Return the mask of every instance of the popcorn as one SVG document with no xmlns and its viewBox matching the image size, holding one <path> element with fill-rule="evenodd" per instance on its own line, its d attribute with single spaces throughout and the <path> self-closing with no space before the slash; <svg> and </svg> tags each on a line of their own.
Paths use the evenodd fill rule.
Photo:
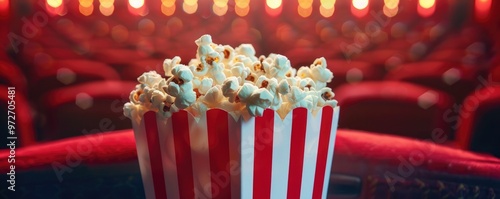
<svg viewBox="0 0 500 199">
<path fill-rule="evenodd" d="M 189 111 L 193 116 L 198 116 L 210 109 L 215 108 L 224 109 L 236 117 L 243 115 L 261 116 L 265 109 L 269 108 L 277 111 L 281 117 L 285 117 L 293 108 L 304 107 L 314 112 L 324 106 L 337 106 L 337 101 L 333 99 L 335 95 L 330 88 L 326 87 L 326 83 L 331 82 L 333 74 L 327 67 L 325 57 L 318 58 L 309 66 L 303 66 L 298 69 L 292 68 L 289 59 L 282 55 L 272 53 L 267 56 L 257 56 L 254 47 L 249 44 L 242 44 L 234 49 L 228 45 L 214 44 L 210 35 L 204 35 L 195 41 L 198 47 L 195 59 L 191 59 L 187 65 L 181 64 L 181 58 L 176 56 L 171 59 L 165 59 L 163 63 L 166 79 L 154 71 L 146 72 L 137 79 L 139 83 L 129 96 L 130 101 L 124 105 L 124 115 L 135 120 L 147 111 L 154 111 L 165 117 L 169 117 L 174 113 L 182 109 Z"/>
</svg>

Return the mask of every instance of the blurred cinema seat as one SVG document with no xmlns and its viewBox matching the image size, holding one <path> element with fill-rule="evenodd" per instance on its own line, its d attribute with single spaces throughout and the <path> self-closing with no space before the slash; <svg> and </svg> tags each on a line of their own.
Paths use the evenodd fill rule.
<svg viewBox="0 0 500 199">
<path fill-rule="evenodd" d="M 420 139 L 426 139 L 431 137 L 430 133 L 437 129 L 446 135 L 450 135 L 451 131 L 451 126 L 444 120 L 443 115 L 446 110 L 451 108 L 452 102 L 450 96 L 445 93 L 425 87 L 409 83 L 393 81 L 370 82 L 368 81 L 355 84 L 347 84 L 339 87 L 335 90 L 337 102 L 341 108 L 339 124 L 339 128 L 362 130 L 373 132 L 403 136 Z"/>
</svg>

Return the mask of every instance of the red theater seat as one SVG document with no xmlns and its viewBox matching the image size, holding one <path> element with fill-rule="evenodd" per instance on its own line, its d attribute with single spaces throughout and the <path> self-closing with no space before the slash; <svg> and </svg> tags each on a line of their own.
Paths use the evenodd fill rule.
<svg viewBox="0 0 500 199">
<path fill-rule="evenodd" d="M 441 198 L 445 196 L 456 198 L 460 196 L 486 198 L 492 193 L 498 193 L 500 180 L 500 160 L 494 157 L 469 152 L 437 145 L 431 141 L 427 142 L 419 141 L 388 135 L 379 135 L 371 133 L 339 129 L 337 134 L 329 193 L 329 198 L 426 198 Z M 16 151 L 16 171 L 21 178 L 22 174 L 28 175 L 32 172 L 46 171 L 51 174 L 37 182 L 41 184 L 31 183 L 30 187 L 61 187 L 68 183 L 75 183 L 79 185 L 85 181 L 93 181 L 98 180 L 102 184 L 106 184 L 121 176 L 126 176 L 124 180 L 128 183 L 129 188 L 137 188 L 142 189 L 142 184 L 133 178 L 140 178 L 140 170 L 135 166 L 123 167 L 123 163 L 134 162 L 137 166 L 137 155 L 134 136 L 132 130 L 109 132 L 71 138 L 24 148 Z M 105 189 L 101 191 L 92 190 L 93 185 L 85 188 L 84 196 L 91 197 L 106 195 L 117 190 Z M 0 168 L 2 172 L 8 172 L 8 161 L 0 161 Z M 36 193 L 41 194 L 46 198 L 51 198 L 58 193 L 47 191 Z M 65 190 L 65 194 L 74 195 L 81 190 L 74 188 Z M 56 174 L 61 174 L 65 183 L 59 182 Z M 9 151 L 1 151 L 0 155 L 7 157 Z M 78 164 L 74 164 L 71 158 L 78 158 Z M 62 169 L 67 167 L 71 169 L 71 173 Z M 433 142 L 440 142 L 444 140 L 437 139 Z M 20 188 L 27 185 L 19 184 Z"/>
<path fill-rule="evenodd" d="M 488 77 L 491 82 L 494 83 L 500 83 L 500 65 L 495 66 L 491 67 L 491 68 L 489 72 L 489 77 Z"/>
<path fill-rule="evenodd" d="M 131 123 L 124 117 L 122 108 L 124 103 L 129 101 L 129 94 L 135 87 L 136 83 L 132 82 L 110 81 L 97 81 L 58 89 L 52 91 L 45 94 L 43 98 L 44 106 L 42 111 L 45 115 L 47 128 L 43 130 L 41 140 L 51 140 L 80 135 L 86 132 L 90 132 L 104 128 L 120 129 L 131 128 Z"/>
<path fill-rule="evenodd" d="M 8 86 L 0 85 L 0 92 L 2 93 L 0 96 L 0 109 L 1 113 L 0 120 L 0 128 L 3 133 L 4 137 L 1 143 L 0 148 L 8 148 L 6 144 L 13 140 L 7 138 L 8 136 L 17 137 L 16 142 L 16 147 L 22 147 L 31 145 L 35 143 L 34 124 L 33 126 L 32 110 L 26 97 L 19 91 L 17 87 L 14 89 L 9 89 Z M 8 125 L 12 125 L 16 128 L 12 129 L 13 134 L 10 134 L 11 130 L 9 129 Z M 9 92 L 14 93 L 10 96 Z"/>
<path fill-rule="evenodd" d="M 388 80 L 405 81 L 425 86 L 446 92 L 452 96 L 457 103 L 462 102 L 464 98 L 478 86 L 479 82 L 477 69 L 472 66 L 464 66 L 460 64 L 441 61 L 421 61 L 423 62 L 406 63 L 399 66 L 388 73 L 385 78 Z"/>
<path fill-rule="evenodd" d="M 491 85 L 493 86 L 488 86 L 474 92 L 465 99 L 460 110 L 457 133 L 457 143 L 460 148 L 478 152 L 489 153 L 494 155 L 500 158 L 500 85 Z"/>
<path fill-rule="evenodd" d="M 57 60 L 42 68 L 35 68 L 35 72 L 31 76 L 31 81 L 30 83 L 38 86 L 30 88 L 30 95 L 34 97 L 38 97 L 52 90 L 59 88 L 93 81 L 108 80 L 116 80 L 121 79 L 114 69 L 103 63 L 81 59 L 70 59 L 66 60 Z"/>
<path fill-rule="evenodd" d="M 364 52 L 354 57 L 353 60 L 362 61 L 368 62 L 378 67 L 382 71 L 387 71 L 400 64 L 404 63 L 409 60 L 409 56 L 408 52 L 400 50 L 391 50 L 387 49 L 389 50 L 376 50 Z"/>
<path fill-rule="evenodd" d="M 16 88 L 17 92 L 23 93 L 26 94 L 27 84 L 25 76 L 19 68 L 11 62 L 6 60 L 2 60 L 4 59 L 0 60 L 0 85 L 11 86 L 17 87 Z"/>
<path fill-rule="evenodd" d="M 109 49 L 102 49 L 98 50 L 93 53 L 93 57 L 94 59 L 107 64 L 113 67 L 119 72 L 125 67 L 132 63 L 133 62 L 141 60 L 146 58 L 147 56 L 146 54 L 142 54 L 135 50 L 127 49 L 116 48 L 113 48 Z"/>
<path fill-rule="evenodd" d="M 329 87 L 334 88 L 346 83 L 354 83 L 362 81 L 381 80 L 383 76 L 382 72 L 374 66 L 368 62 L 358 61 L 348 61 L 340 59 L 331 59 L 327 61 L 328 65 L 328 69 L 332 71 L 334 75 L 332 82 L 328 84 Z"/>
<path fill-rule="evenodd" d="M 341 108 L 340 115 L 339 128 L 345 128 L 405 136 L 422 139 L 430 138 L 432 133 L 436 131 L 448 136 L 450 133 L 450 125 L 445 122 L 443 115 L 445 111 L 451 108 L 452 102 L 449 96 L 445 93 L 428 88 L 409 83 L 390 81 L 384 81 L 382 82 L 363 82 L 356 84 L 348 84 L 338 87 L 335 91 L 338 102 Z"/>
</svg>

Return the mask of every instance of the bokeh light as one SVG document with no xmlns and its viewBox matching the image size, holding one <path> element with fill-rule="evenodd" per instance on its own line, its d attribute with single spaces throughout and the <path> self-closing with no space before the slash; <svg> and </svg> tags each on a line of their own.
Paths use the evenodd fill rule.
<svg viewBox="0 0 500 199">
<path fill-rule="evenodd" d="M 300 6 L 298 6 L 298 13 L 300 16 L 305 18 L 310 16 L 312 14 L 312 10 L 313 12 L 312 6 L 310 6 L 306 8 L 304 8 Z"/>
<path fill-rule="evenodd" d="M 335 8 L 334 7 L 328 8 L 327 8 L 322 5 L 321 5 L 319 9 L 320 13 L 323 17 L 327 18 L 332 16 L 335 10 Z"/>
<path fill-rule="evenodd" d="M 323 8 L 328 10 L 329 9 L 333 9 L 336 2 L 336 0 L 320 0 L 321 5 Z"/>
<path fill-rule="evenodd" d="M 351 13 L 355 16 L 359 18 L 364 17 L 367 13 L 368 15 L 369 7 L 368 9 L 369 1 L 370 0 L 352 0 Z"/>
<path fill-rule="evenodd" d="M 266 4 L 269 8 L 274 9 L 276 9 L 280 7 L 282 3 L 282 0 L 266 0 Z"/>
<path fill-rule="evenodd" d="M 419 0 L 419 6 L 425 9 L 428 9 L 434 6 L 435 4 L 435 0 Z"/>
<path fill-rule="evenodd" d="M 215 15 L 216 14 L 217 16 L 221 16 L 225 15 L 228 10 L 228 6 L 226 5 L 225 5 L 221 7 L 220 7 L 216 4 L 214 3 L 212 7 L 212 9 Z"/>
<path fill-rule="evenodd" d="M 235 12 L 237 15 L 242 17 L 247 15 L 249 13 L 250 7 L 248 6 L 246 6 L 242 8 L 237 5 L 235 5 Z"/>
<path fill-rule="evenodd" d="M 61 6 L 62 4 L 62 0 L 47 0 L 47 4 L 51 7 L 56 8 Z"/>
<path fill-rule="evenodd" d="M 129 0 L 129 5 L 132 7 L 138 9 L 136 8 L 141 8 L 144 4 L 144 0 Z"/>
<path fill-rule="evenodd" d="M 383 8 L 383 12 L 385 16 L 389 17 L 393 17 L 398 13 L 399 9 L 398 7 L 393 8 L 389 8 L 385 6 Z"/>
<path fill-rule="evenodd" d="M 387 9 L 394 10 L 392 9 L 397 9 L 399 5 L 399 0 L 384 0 L 384 5 Z"/>
<path fill-rule="evenodd" d="M 352 0 L 352 3 L 353 7 L 359 10 L 363 10 L 363 9 L 367 8 L 368 4 L 369 4 L 369 0 Z"/>
<path fill-rule="evenodd" d="M 186 12 L 188 14 L 193 14 L 197 11 L 198 7 L 198 5 L 197 0 L 184 0 L 183 7 L 184 12 Z"/>
<path fill-rule="evenodd" d="M 88 7 L 82 6 L 80 3 L 79 7 L 79 11 L 82 15 L 87 16 L 91 15 L 93 13 L 94 7 L 92 6 Z"/>
<path fill-rule="evenodd" d="M 435 5 L 435 0 L 419 0 L 419 3 L 417 7 L 417 12 L 418 12 L 420 16 L 424 17 L 428 17 L 433 15 L 435 11 L 436 6 Z"/>
<path fill-rule="evenodd" d="M 101 4 L 99 7 L 100 12 L 105 16 L 109 16 L 113 14 L 114 10 L 114 6 L 109 7 L 105 7 Z"/>
<path fill-rule="evenodd" d="M 174 4 L 170 6 L 168 6 L 164 4 L 162 4 L 161 7 L 161 11 L 164 15 L 168 16 L 172 16 L 175 12 L 176 8 L 175 4 Z"/>
<path fill-rule="evenodd" d="M 475 0 L 475 16 L 478 21 L 483 22 L 487 21 L 489 17 L 491 8 L 492 0 Z"/>
<path fill-rule="evenodd" d="M 99 0 L 100 4 L 100 6 L 102 6 L 104 8 L 109 8 L 114 7 L 113 4 L 114 4 L 114 0 Z"/>
</svg>

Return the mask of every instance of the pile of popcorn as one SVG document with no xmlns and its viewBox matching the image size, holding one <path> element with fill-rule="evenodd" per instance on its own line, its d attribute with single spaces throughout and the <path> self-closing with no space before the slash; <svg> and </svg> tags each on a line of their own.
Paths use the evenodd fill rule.
<svg viewBox="0 0 500 199">
<path fill-rule="evenodd" d="M 166 59 L 163 64 L 166 79 L 154 71 L 146 72 L 138 78 L 139 83 L 130 94 L 130 101 L 124 105 L 124 115 L 132 119 L 139 120 L 146 111 L 154 111 L 165 117 L 169 117 L 174 113 L 182 109 L 186 110 L 196 117 L 213 108 L 223 109 L 235 117 L 244 116 L 261 116 L 266 108 L 274 109 L 283 119 L 293 108 L 304 107 L 311 111 L 315 112 L 324 106 L 337 106 L 337 101 L 333 99 L 334 93 L 325 85 L 333 79 L 333 73 L 328 69 L 324 58 L 318 58 L 309 66 L 302 66 L 297 70 L 292 67 L 287 57 L 278 54 L 256 57 L 254 47 L 249 44 L 242 44 L 238 47 L 234 48 L 228 45 L 220 45 L 213 43 L 210 35 L 204 35 L 194 42 L 198 45 L 196 59 L 191 59 L 187 65 L 181 64 L 181 59 L 177 56 L 171 59 Z"/>
</svg>

